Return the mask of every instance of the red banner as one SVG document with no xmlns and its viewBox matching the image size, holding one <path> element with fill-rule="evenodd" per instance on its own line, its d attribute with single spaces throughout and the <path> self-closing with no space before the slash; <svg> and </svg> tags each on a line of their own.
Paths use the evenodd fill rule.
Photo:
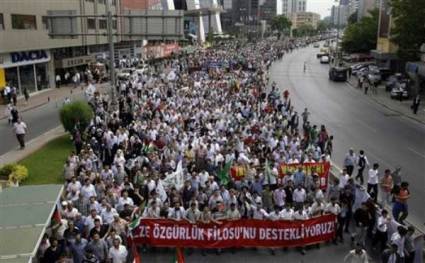
<svg viewBox="0 0 425 263">
<path fill-rule="evenodd" d="M 289 174 L 293 174 L 298 171 L 298 170 L 300 166 L 303 170 L 304 174 L 310 174 L 315 171 L 318 175 L 321 189 L 323 190 L 327 189 L 328 178 L 330 167 L 330 162 L 321 162 L 319 163 L 314 163 L 292 164 L 281 164 L 279 167 L 279 176 L 282 178 L 287 175 Z"/>
<path fill-rule="evenodd" d="M 301 221 L 290 221 L 248 220 L 222 221 L 222 224 L 192 224 L 186 221 L 176 221 L 165 219 L 142 219 L 137 227 L 132 230 L 133 240 L 136 244 L 144 244 L 161 247 L 175 247 L 214 248 L 257 247 L 296 247 L 320 243 L 334 239 L 336 227 L 336 219 L 335 215 L 323 215 L 323 216 Z"/>
</svg>

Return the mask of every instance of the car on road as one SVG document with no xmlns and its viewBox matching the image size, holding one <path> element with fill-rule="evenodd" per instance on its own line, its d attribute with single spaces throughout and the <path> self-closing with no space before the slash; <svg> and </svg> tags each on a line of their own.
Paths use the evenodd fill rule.
<svg viewBox="0 0 425 263">
<path fill-rule="evenodd" d="M 314 43 L 313 47 L 315 48 L 319 48 L 320 46 L 320 44 L 318 43 Z"/>
<path fill-rule="evenodd" d="M 401 99 L 408 99 L 409 97 L 408 84 L 407 80 L 406 82 L 397 82 L 393 88 L 391 90 L 390 95 L 392 99 L 400 99 L 400 95 L 401 97 Z"/>
<path fill-rule="evenodd" d="M 348 68 L 344 67 L 340 67 L 336 66 L 338 67 L 331 67 L 329 71 L 329 79 L 333 81 L 345 81 L 347 80 L 347 76 Z"/>
<path fill-rule="evenodd" d="M 325 55 L 320 58 L 320 63 L 323 64 L 328 64 L 330 59 L 329 60 L 329 56 L 327 55 Z"/>
</svg>

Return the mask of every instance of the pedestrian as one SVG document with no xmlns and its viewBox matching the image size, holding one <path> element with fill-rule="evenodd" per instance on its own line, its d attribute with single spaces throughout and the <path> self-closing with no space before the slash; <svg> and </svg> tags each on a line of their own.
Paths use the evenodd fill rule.
<svg viewBox="0 0 425 263">
<path fill-rule="evenodd" d="M 119 238 L 115 238 L 113 241 L 113 245 L 109 250 L 108 257 L 111 263 L 123 263 L 127 262 L 127 258 L 128 252 L 126 248 L 126 247 L 121 244 L 121 240 Z"/>
<path fill-rule="evenodd" d="M 25 148 L 25 134 L 27 133 L 28 129 L 27 130 L 27 125 L 18 118 L 17 122 L 15 123 L 14 124 L 14 131 L 18 141 L 20 145 L 20 148 L 23 149 Z"/>
<path fill-rule="evenodd" d="M 370 83 L 367 79 L 364 83 L 364 94 L 367 95 L 370 85 Z"/>
<path fill-rule="evenodd" d="M 420 96 L 418 93 L 413 100 L 411 107 L 412 110 L 414 114 L 417 114 L 417 112 L 419 108 L 420 103 L 421 101 Z"/>
<path fill-rule="evenodd" d="M 387 210 L 383 209 L 381 212 L 381 215 L 378 216 L 376 223 L 376 233 L 375 233 L 372 241 L 372 245 L 375 250 L 379 244 L 379 252 L 383 252 L 386 247 L 388 239 L 388 226 L 391 222 L 391 218 L 390 218 Z"/>
<path fill-rule="evenodd" d="M 395 244 L 391 244 L 390 247 L 384 250 L 381 257 L 382 259 L 382 263 L 402 263 L 398 254 L 397 253 L 397 245 Z"/>
<path fill-rule="evenodd" d="M 368 178 L 367 191 L 376 203 L 377 202 L 378 194 L 379 173 L 378 168 L 379 168 L 379 164 L 378 163 L 374 163 L 372 168 L 368 171 Z"/>
<path fill-rule="evenodd" d="M 29 97 L 30 97 L 27 87 L 24 87 L 23 93 L 24 95 L 26 105 L 27 103 L 28 105 Z"/>
<path fill-rule="evenodd" d="M 398 192 L 394 193 L 395 197 L 395 201 L 393 205 L 393 209 L 392 211 L 394 219 L 398 222 L 402 224 L 404 224 L 404 220 L 407 218 L 408 214 L 408 206 L 407 201 L 410 197 L 410 193 L 409 188 L 408 190 L 409 184 L 406 182 L 402 182 L 400 188 Z"/>
<path fill-rule="evenodd" d="M 11 87 L 11 92 L 10 92 L 13 105 L 16 106 L 17 104 L 17 88 L 14 86 Z"/>
<path fill-rule="evenodd" d="M 416 252 L 416 248 L 415 241 L 413 236 L 415 232 L 415 228 L 413 226 L 409 226 L 407 229 L 407 232 L 405 242 L 405 250 L 406 254 L 405 259 L 405 263 L 413 263 L 415 259 Z"/>
<path fill-rule="evenodd" d="M 55 78 L 56 82 L 56 88 L 60 88 L 61 84 L 61 78 L 60 74 L 57 74 Z"/>
<path fill-rule="evenodd" d="M 10 85 L 12 84 L 9 83 L 7 84 L 6 84 L 5 88 L 4 86 L 3 94 L 6 98 L 7 99 L 7 103 L 11 103 L 12 102 L 11 97 L 11 89 Z"/>
<path fill-rule="evenodd" d="M 392 202 L 391 197 L 393 186 L 394 186 L 392 177 L 391 172 L 388 168 L 384 171 L 384 175 L 382 178 L 380 182 L 382 197 L 382 201 L 384 206 L 385 205 L 390 206 Z"/>
<path fill-rule="evenodd" d="M 364 183 L 364 181 L 363 172 L 366 167 L 370 165 L 369 164 L 367 157 L 365 155 L 363 150 L 360 150 L 359 153 L 359 155 L 357 159 L 358 171 L 357 175 L 355 178 L 356 180 L 360 180 L 360 184 L 363 185 Z"/>
<path fill-rule="evenodd" d="M 347 71 L 348 73 L 348 78 L 350 81 L 352 74 L 352 68 L 350 67 L 349 66 Z"/>
<path fill-rule="evenodd" d="M 405 245 L 406 237 L 408 230 L 403 226 L 398 226 L 397 229 L 397 231 L 391 235 L 391 244 L 395 244 L 397 247 L 397 255 L 399 256 L 400 260 L 400 262 L 404 263 L 405 261 L 406 254 Z"/>
<path fill-rule="evenodd" d="M 354 169 L 354 166 L 357 160 L 356 156 L 353 149 L 351 147 L 346 155 L 344 161 L 344 166 L 346 170 L 348 175 L 351 177 L 352 174 Z"/>
<path fill-rule="evenodd" d="M 344 263 L 368 263 L 368 256 L 366 252 L 363 248 L 361 244 L 356 244 L 355 249 L 351 250 L 345 257 L 344 259 Z"/>
<path fill-rule="evenodd" d="M 365 201 L 354 213 L 353 217 L 355 222 L 355 233 L 353 233 L 351 237 L 352 241 L 360 244 L 365 247 L 366 236 L 367 230 L 369 226 L 372 222 L 372 218 L 368 210 L 367 204 Z"/>
</svg>

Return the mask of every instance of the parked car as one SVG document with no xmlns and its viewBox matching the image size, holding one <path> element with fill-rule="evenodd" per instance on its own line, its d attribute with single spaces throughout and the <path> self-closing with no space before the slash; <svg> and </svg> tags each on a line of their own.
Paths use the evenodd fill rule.
<svg viewBox="0 0 425 263">
<path fill-rule="evenodd" d="M 329 71 L 329 79 L 333 81 L 346 81 L 347 79 L 347 74 L 348 68 L 344 67 L 331 67 Z"/>
<path fill-rule="evenodd" d="M 329 56 L 325 55 L 320 58 L 320 63 L 323 64 L 328 64 L 330 59 L 329 60 Z"/>
<path fill-rule="evenodd" d="M 401 97 L 401 99 L 408 99 L 409 97 L 408 85 L 408 81 L 405 81 L 401 82 L 397 82 L 393 88 L 391 90 L 390 95 L 392 99 L 400 99 L 400 95 Z"/>
<path fill-rule="evenodd" d="M 318 43 L 314 43 L 313 47 L 315 48 L 319 48 L 320 46 L 320 44 Z"/>
<path fill-rule="evenodd" d="M 385 90 L 387 91 L 391 91 L 394 86 L 395 86 L 397 82 L 400 82 L 407 79 L 400 73 L 396 73 L 396 74 L 389 76 L 387 80 L 386 81 L 385 86 Z"/>
<path fill-rule="evenodd" d="M 368 71 L 366 75 L 366 77 L 370 83 L 376 86 L 380 84 L 381 80 L 381 74 L 379 68 L 373 65 L 369 65 L 368 67 Z"/>
<path fill-rule="evenodd" d="M 368 68 L 369 65 L 374 65 L 374 63 L 368 62 L 366 63 L 359 63 L 351 66 L 351 71 L 353 76 L 357 76 L 358 72 L 365 68 Z"/>
</svg>

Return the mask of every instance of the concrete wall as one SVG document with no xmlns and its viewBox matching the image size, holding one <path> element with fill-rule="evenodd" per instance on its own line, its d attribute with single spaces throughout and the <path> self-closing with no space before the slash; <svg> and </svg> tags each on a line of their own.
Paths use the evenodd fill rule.
<svg viewBox="0 0 425 263">
<path fill-rule="evenodd" d="M 58 38 L 54 39 L 49 37 L 48 31 L 44 26 L 42 22 L 42 17 L 47 15 L 47 11 L 52 10 L 75 10 L 79 14 L 105 14 L 105 5 L 96 0 L 91 1 L 83 0 L 26 0 L 6 1 L 2 0 L 0 3 L 0 11 L 3 15 L 5 29 L 0 31 L 0 53 L 4 53 L 16 51 L 59 48 L 86 45 L 102 44 L 107 43 L 107 38 L 103 36 L 97 36 L 77 37 L 72 39 L 66 38 Z M 12 23 L 11 14 L 36 15 L 37 30 L 25 29 L 12 29 Z M 96 30 L 87 30 L 87 24 L 83 18 L 78 18 L 78 31 L 90 33 L 103 32 L 107 31 L 98 29 L 100 23 L 96 23 Z M 118 8 L 112 6 L 111 11 L 116 14 Z"/>
</svg>

